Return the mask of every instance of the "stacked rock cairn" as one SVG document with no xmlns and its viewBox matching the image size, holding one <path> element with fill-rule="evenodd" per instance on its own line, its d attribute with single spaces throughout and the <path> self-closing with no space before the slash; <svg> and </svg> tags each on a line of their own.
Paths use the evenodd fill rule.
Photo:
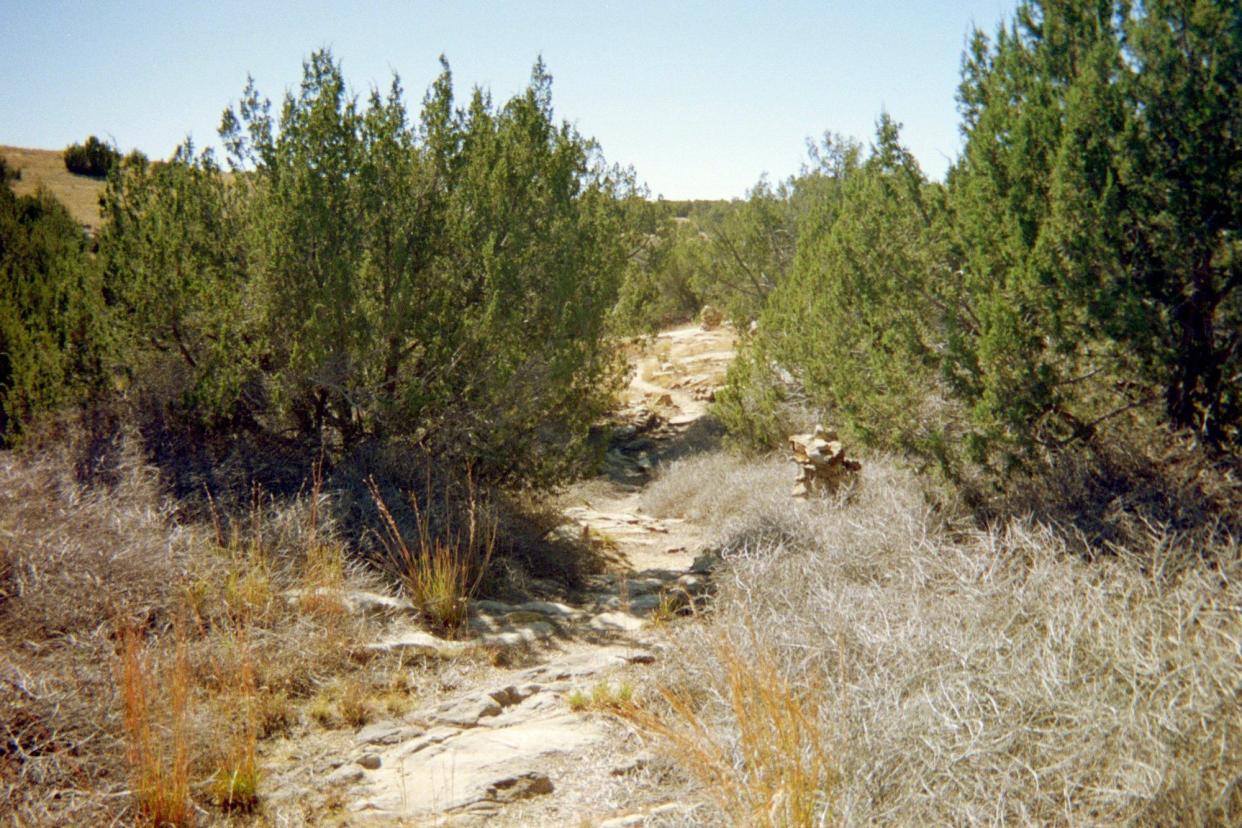
<svg viewBox="0 0 1242 828">
<path fill-rule="evenodd" d="M 835 432 L 817 425 L 812 433 L 792 435 L 789 440 L 794 462 L 799 466 L 800 473 L 792 492 L 793 497 L 805 498 L 813 494 L 835 494 L 846 480 L 861 470 L 861 463 L 846 458 L 844 447 Z"/>
</svg>

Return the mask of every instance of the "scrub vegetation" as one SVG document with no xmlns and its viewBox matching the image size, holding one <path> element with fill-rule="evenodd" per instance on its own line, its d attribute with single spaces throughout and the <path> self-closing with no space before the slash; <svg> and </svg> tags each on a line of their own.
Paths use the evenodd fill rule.
<svg viewBox="0 0 1242 828">
<path fill-rule="evenodd" d="M 263 824 L 272 817 L 268 751 L 406 712 L 468 673 L 489 674 L 522 657 L 472 645 L 480 602 L 572 600 L 622 544 L 601 530 L 560 533 L 562 487 L 627 458 L 615 450 L 624 428 L 642 465 L 641 509 L 699 533 L 716 568 L 693 602 L 660 601 L 654 628 L 668 646 L 652 671 L 576 687 L 566 701 L 586 726 L 628 721 L 669 763 L 656 783 L 708 825 L 1021 824 L 1240 825 L 1242 812 L 1242 88 L 1242 11 L 1235 2 L 1023 1 L 1007 24 L 969 38 L 958 96 L 964 149 L 942 182 L 928 180 L 902 141 L 899 113 L 881 113 L 869 142 L 825 132 L 800 173 L 729 202 L 651 202 L 634 178 L 553 111 L 551 74 L 539 60 L 524 91 L 501 103 L 479 88 L 459 100 L 448 63 L 414 109 L 399 82 L 356 96 L 328 51 L 307 58 L 301 82 L 273 104 L 251 82 L 221 116 L 222 155 L 184 144 L 166 161 L 120 152 L 92 136 L 59 159 L 100 194 L 99 228 L 90 235 L 57 199 L 55 175 L 32 189 L 17 149 L 0 168 L 0 809 L 21 824 Z M 659 416 L 615 425 L 635 339 L 693 320 L 731 326 L 739 344 L 723 387 L 693 389 L 726 446 L 658 457 Z M 791 501 L 781 443 L 816 422 L 830 425 L 863 463 L 859 478 L 831 496 Z M 408 658 L 377 647 L 358 593 L 407 602 L 452 656 Z M 342 802 L 304 805 L 307 824 L 345 817 Z M 675 373 L 656 356 L 642 382 Z"/>
</svg>

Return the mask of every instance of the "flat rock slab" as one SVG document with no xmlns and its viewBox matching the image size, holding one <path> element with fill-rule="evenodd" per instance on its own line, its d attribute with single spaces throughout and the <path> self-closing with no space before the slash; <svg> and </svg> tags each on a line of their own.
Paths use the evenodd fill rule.
<svg viewBox="0 0 1242 828">
<path fill-rule="evenodd" d="M 601 631 L 613 631 L 636 632 L 642 629 L 646 625 L 643 620 L 627 613 L 615 611 L 602 613 L 591 619 L 589 626 L 593 629 Z"/>
<path fill-rule="evenodd" d="M 393 635 L 367 646 L 367 649 L 378 652 L 407 652 L 447 658 L 457 656 L 470 647 L 468 643 L 445 640 L 421 630 L 408 630 Z"/>
<path fill-rule="evenodd" d="M 403 818 L 456 811 L 552 792 L 554 782 L 541 770 L 547 757 L 580 751 L 608 739 L 608 731 L 601 722 L 566 712 L 555 712 L 502 727 L 469 729 L 409 755 L 382 756 L 382 764 L 363 778 L 352 810 L 377 816 Z"/>
</svg>

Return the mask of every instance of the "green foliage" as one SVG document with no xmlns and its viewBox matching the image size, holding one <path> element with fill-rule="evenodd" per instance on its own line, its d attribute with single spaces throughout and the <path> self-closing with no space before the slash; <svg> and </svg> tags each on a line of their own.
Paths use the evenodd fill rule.
<svg viewBox="0 0 1242 828">
<path fill-rule="evenodd" d="M 966 460 L 1004 471 L 1076 442 L 1095 440 L 1100 426 L 1137 409 L 1160 411 L 1171 428 L 1191 428 L 1208 444 L 1236 444 L 1242 424 L 1242 299 L 1237 289 L 1242 282 L 1242 10 L 1213 1 L 1132 4 L 1102 0 L 1093 3 L 1023 2 L 1012 23 L 991 38 L 976 32 L 964 60 L 960 96 L 966 147 L 944 187 L 926 183 L 885 117 L 872 153 L 859 170 L 847 165 L 816 192 L 797 224 L 796 256 L 787 274 L 752 292 L 763 299 L 759 327 L 717 408 L 731 425 L 758 440 L 770 436 L 773 389 L 793 390 L 869 443 L 913 453 L 954 474 Z"/>
<path fill-rule="evenodd" d="M 126 158 L 110 181 L 102 201 L 106 223 L 99 241 L 99 257 L 111 306 L 111 323 L 118 336 L 117 371 L 125 383 L 177 418 L 210 425 L 251 421 L 259 402 L 242 397 L 246 382 L 254 376 L 261 343 L 256 335 L 257 324 L 249 302 L 250 278 L 243 234 L 245 226 L 240 188 L 230 186 L 209 154 L 197 155 L 188 143 L 168 163 L 150 164 L 137 155 Z"/>
<path fill-rule="evenodd" d="M 735 323 L 744 326 L 757 317 L 768 296 L 785 275 L 793 260 L 796 219 L 790 207 L 790 189 L 785 183 L 774 188 L 762 178 L 749 192 L 746 201 L 727 214 L 710 236 L 714 250 L 711 284 L 704 286 L 705 299 L 722 308 Z"/>
<path fill-rule="evenodd" d="M 745 343 L 729 368 L 725 386 L 717 391 L 712 410 L 728 430 L 731 442 L 744 449 L 761 450 L 775 448 L 789 435 L 791 423 L 785 413 L 785 402 L 793 379 L 773 360 L 766 338 L 758 337 Z"/>
<path fill-rule="evenodd" d="M 786 366 L 817 409 L 833 408 L 837 419 L 870 444 L 916 451 L 944 440 L 938 429 L 946 428 L 921 401 L 938 397 L 937 357 L 948 257 L 942 238 L 944 205 L 943 188 L 926 182 L 912 156 L 898 142 L 898 126 L 885 115 L 880 121 L 873 153 L 860 168 L 849 172 L 841 179 L 840 197 L 806 216 L 796 261 L 789 278 L 775 290 L 758 326 L 766 357 Z"/>
<path fill-rule="evenodd" d="M 692 319 L 703 304 L 699 294 L 703 285 L 711 279 L 709 239 L 688 219 L 675 217 L 659 220 L 657 226 L 643 235 L 643 239 L 625 274 L 614 313 L 620 330 L 652 332 L 672 324 Z"/>
<path fill-rule="evenodd" d="M 112 168 L 121 158 L 119 151 L 91 134 L 83 144 L 73 144 L 65 149 L 63 156 L 66 167 L 71 173 L 99 178 L 105 178 Z"/>
<path fill-rule="evenodd" d="M 614 302 L 631 235 L 620 208 L 630 181 L 604 166 L 593 143 L 552 117 L 550 77 L 539 62 L 526 91 L 498 108 L 478 89 L 465 109 L 456 108 L 447 63 L 414 122 L 406 110 L 399 81 L 361 101 L 349 94 L 338 64 L 324 51 L 307 60 L 301 85 L 285 97 L 277 115 L 251 82 L 238 105 L 224 113 L 221 129 L 231 173 L 186 146 L 166 165 L 129 158 L 110 182 L 104 202 L 109 221 L 100 249 L 136 385 L 162 405 L 201 426 L 260 428 L 348 451 L 367 440 L 396 440 L 469 465 L 490 478 L 524 482 L 555 480 L 578 467 L 589 425 L 606 404 L 619 371 L 604 338 L 606 314 Z"/>
<path fill-rule="evenodd" d="M 1237 240 L 1242 223 L 1239 73 L 1242 68 L 1242 10 L 1211 2 L 1128 4 L 1100 2 L 1094 4 L 1024 3 L 1012 28 L 999 33 L 993 46 L 978 34 L 966 65 L 962 96 L 968 139 L 965 157 L 954 173 L 953 188 L 965 283 L 979 326 L 963 333 L 952 360 L 962 396 L 974 406 L 981 441 L 1028 452 L 1091 436 L 1100 422 L 1161 398 L 1168 423 L 1176 428 L 1193 428 L 1211 443 L 1236 439 L 1242 412 L 1237 403 L 1239 323 Z"/>
<path fill-rule="evenodd" d="M 944 242 L 945 198 L 943 187 L 926 182 L 914 159 L 898 140 L 898 125 L 885 115 L 879 123 L 875 145 L 865 162 L 840 166 L 801 217 L 796 258 L 789 274 L 771 293 L 745 355 L 732 367 L 727 386 L 718 396 L 716 410 L 739 439 L 753 446 L 772 445 L 787 434 L 791 423 L 780 415 L 779 401 L 788 387 L 797 388 L 814 409 L 833 412 L 833 419 L 869 444 L 915 451 L 938 451 L 953 423 L 927 401 L 943 398 L 938 375 L 938 346 L 952 298 L 949 294 L 950 253 Z"/>
<path fill-rule="evenodd" d="M 750 191 L 746 200 L 725 213 L 707 230 L 713 249 L 708 275 L 698 288 L 704 300 L 723 309 L 741 330 L 758 319 L 770 296 L 785 279 L 793 266 L 800 227 L 810 213 L 829 214 L 836 210 L 841 198 L 840 182 L 858 165 L 861 148 L 856 142 L 827 132 L 821 145 L 809 143 L 809 161 L 800 175 L 774 186 L 762 178 Z"/>
<path fill-rule="evenodd" d="M 100 380 L 99 351 L 103 338 L 98 320 L 101 298 L 96 271 L 86 254 L 86 238 L 67 210 L 46 192 L 18 198 L 6 181 L 0 182 L 0 440 L 11 442 L 41 413 L 81 399 Z"/>
</svg>

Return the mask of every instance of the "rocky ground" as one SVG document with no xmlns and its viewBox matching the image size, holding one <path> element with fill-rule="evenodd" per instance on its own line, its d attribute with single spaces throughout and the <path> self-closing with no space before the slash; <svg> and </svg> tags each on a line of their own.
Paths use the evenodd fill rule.
<svg viewBox="0 0 1242 828">
<path fill-rule="evenodd" d="M 582 533 L 607 552 L 608 571 L 588 577 L 587 590 L 571 599 L 506 604 L 482 599 L 472 605 L 470 638 L 447 642 L 418 627 L 415 618 L 395 599 L 358 593 L 348 597 L 354 611 L 375 613 L 381 634 L 371 646 L 374 650 L 408 654 L 411 659 L 450 659 L 485 648 L 492 664 L 475 669 L 463 665 L 458 679 L 441 679 L 440 692 L 422 708 L 350 731 L 319 734 L 318 740 L 271 745 L 265 758 L 272 790 L 300 800 L 318 798 L 323 822 L 345 825 L 636 825 L 693 823 L 693 803 L 669 801 L 660 784 L 663 769 L 628 724 L 606 712 L 644 682 L 643 669 L 668 656 L 663 631 L 710 598 L 712 558 L 703 548 L 704 529 L 689 522 L 645 516 L 639 507 L 642 492 L 661 463 L 711 444 L 719 434 L 704 415 L 734 350 L 732 330 L 692 325 L 669 331 L 632 347 L 633 373 L 600 475 L 563 495 L 564 532 Z M 290 812 L 306 813 L 305 801 L 289 802 Z M 271 812 L 283 811 L 277 795 Z"/>
</svg>

